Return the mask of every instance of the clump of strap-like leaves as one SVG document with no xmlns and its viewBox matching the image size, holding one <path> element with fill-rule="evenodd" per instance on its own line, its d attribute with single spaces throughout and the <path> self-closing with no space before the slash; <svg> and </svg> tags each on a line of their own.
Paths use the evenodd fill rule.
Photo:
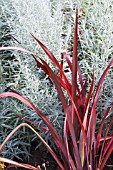
<svg viewBox="0 0 113 170">
<path fill-rule="evenodd" d="M 17 47 L 1 47 L 0 50 L 16 50 L 27 53 L 32 55 L 38 67 L 42 69 L 48 77 L 52 85 L 54 85 L 62 105 L 62 108 L 64 112 L 64 125 L 62 128 L 62 136 L 60 136 L 51 123 L 42 111 L 27 99 L 15 91 L 10 88 L 11 92 L 4 92 L 0 94 L 0 98 L 9 97 L 15 98 L 17 99 L 30 108 L 43 120 L 47 128 L 27 119 L 23 118 L 27 123 L 22 123 L 15 128 L 6 138 L 0 146 L 0 151 L 2 154 L 2 149 L 13 134 L 21 127 L 25 126 L 32 130 L 45 146 L 51 154 L 57 163 L 61 170 L 80 170 L 91 169 L 96 170 L 98 169 L 103 170 L 105 167 L 108 159 L 112 152 L 113 142 L 113 131 L 110 131 L 113 121 L 113 114 L 111 117 L 104 135 L 102 134 L 104 125 L 109 112 L 112 107 L 113 103 L 111 103 L 106 110 L 103 106 L 102 109 L 102 119 L 99 128 L 98 132 L 96 132 L 96 120 L 98 113 L 96 108 L 99 95 L 103 82 L 113 62 L 112 58 L 109 64 L 108 64 L 100 78 L 95 91 L 94 90 L 94 72 L 92 72 L 92 79 L 90 85 L 90 87 L 87 91 L 87 77 L 84 81 L 78 63 L 78 10 L 76 10 L 76 17 L 74 33 L 74 38 L 73 55 L 72 62 L 64 51 L 61 55 L 61 60 L 60 64 L 58 61 L 47 47 L 43 44 L 32 34 L 32 36 L 37 42 L 41 47 L 47 56 L 53 63 L 58 70 L 57 74 L 48 64 L 46 61 L 41 58 L 36 54 L 25 49 Z M 62 162 L 60 161 L 55 153 L 35 129 L 32 128 L 29 124 L 30 124 L 40 129 L 47 135 L 49 135 L 50 140 L 52 140 L 60 155 Z M 39 169 L 38 167 L 34 167 L 30 165 L 20 163 L 4 158 L 0 155 L 0 162 L 6 162 L 11 164 L 14 166 L 24 167 L 28 169 Z M 65 58 L 71 73 L 73 81 L 69 82 L 65 73 L 63 69 L 63 58 Z M 67 93 L 68 101 L 66 100 L 64 91 Z M 22 116 L 17 116 L 21 119 L 22 119 Z"/>
</svg>

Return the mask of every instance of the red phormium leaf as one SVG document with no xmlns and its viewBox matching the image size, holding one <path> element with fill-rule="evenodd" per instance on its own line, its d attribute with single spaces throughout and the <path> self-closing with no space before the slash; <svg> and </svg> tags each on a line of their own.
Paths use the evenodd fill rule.
<svg viewBox="0 0 113 170">
<path fill-rule="evenodd" d="M 45 45 L 38 40 L 33 34 L 31 34 L 33 38 L 37 41 L 41 48 L 42 48 L 49 58 L 53 63 L 59 70 L 63 77 L 65 81 L 65 82 L 69 89 L 71 88 L 71 86 L 69 82 L 62 69 L 56 58 L 54 56 Z"/>
<path fill-rule="evenodd" d="M 18 118 L 25 121 L 26 122 L 31 124 L 35 126 L 41 130 L 46 134 L 50 133 L 48 132 L 50 131 L 40 125 L 28 119 L 24 118 L 20 116 L 15 116 Z"/>
<path fill-rule="evenodd" d="M 102 85 L 105 77 L 110 67 L 113 63 L 113 59 L 112 59 L 105 70 L 104 71 L 99 81 L 96 91 L 95 96 L 93 102 L 92 109 L 91 110 L 91 114 L 89 122 L 89 123 L 88 131 L 87 136 L 89 140 L 90 138 L 88 146 L 89 148 L 89 152 L 91 150 L 94 140 L 95 136 L 95 132 L 96 122 L 96 106 L 100 91 Z"/>
<path fill-rule="evenodd" d="M 72 72 L 72 64 L 69 58 L 66 53 L 67 52 L 62 52 L 61 55 L 64 59 L 65 58 L 67 63 L 69 67 L 71 72 Z"/>
</svg>

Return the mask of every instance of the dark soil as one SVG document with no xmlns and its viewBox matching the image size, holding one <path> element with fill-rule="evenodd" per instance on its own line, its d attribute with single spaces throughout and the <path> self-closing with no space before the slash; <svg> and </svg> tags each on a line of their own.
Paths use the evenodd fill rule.
<svg viewBox="0 0 113 170">
<path fill-rule="evenodd" d="M 50 153 L 48 153 L 46 149 L 44 148 L 46 147 L 40 146 L 39 150 L 38 148 L 36 151 L 34 146 L 32 146 L 31 150 L 31 154 L 32 156 L 28 162 L 22 162 L 25 163 L 32 165 L 36 167 L 38 166 L 42 169 L 40 170 L 60 170 L 60 169 L 55 161 L 52 157 Z M 10 167 L 12 168 L 8 168 L 8 170 L 26 170 L 28 169 L 22 168 Z M 46 168 L 43 167 L 45 166 Z"/>
<path fill-rule="evenodd" d="M 50 153 L 48 153 L 46 149 L 42 146 L 37 150 L 35 150 L 31 152 L 32 156 L 32 158 L 31 158 L 29 163 L 33 165 L 38 166 L 38 165 L 42 168 L 40 169 L 44 169 L 45 170 L 43 166 L 44 163 L 47 170 L 59 170 L 59 168 L 57 164 L 53 158 Z"/>
</svg>

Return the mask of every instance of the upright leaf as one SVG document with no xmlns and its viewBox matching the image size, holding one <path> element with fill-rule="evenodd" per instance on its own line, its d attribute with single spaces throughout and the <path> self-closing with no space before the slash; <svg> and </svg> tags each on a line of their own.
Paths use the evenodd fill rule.
<svg viewBox="0 0 113 170">
<path fill-rule="evenodd" d="M 78 46 L 78 9 L 76 9 L 76 18 L 75 22 L 74 35 L 74 44 L 73 49 L 72 64 L 72 98 L 75 104 L 76 100 L 77 84 L 77 76 L 78 60 L 78 52 L 77 54 Z M 72 104 L 72 123 L 74 127 L 77 140 L 78 140 L 78 120 L 76 116 L 75 110 Z"/>
</svg>

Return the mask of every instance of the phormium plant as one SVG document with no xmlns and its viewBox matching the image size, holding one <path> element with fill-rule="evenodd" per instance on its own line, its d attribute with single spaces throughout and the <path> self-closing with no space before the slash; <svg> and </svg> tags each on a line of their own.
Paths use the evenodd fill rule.
<svg viewBox="0 0 113 170">
<path fill-rule="evenodd" d="M 64 51 L 61 55 L 61 62 L 59 63 L 54 56 L 35 36 L 31 34 L 49 58 L 57 68 L 60 73 L 56 74 L 54 72 L 45 61 L 36 54 L 27 50 L 21 48 L 15 47 L 1 47 L 0 50 L 19 50 L 19 51 L 31 54 L 36 62 L 38 68 L 41 68 L 48 76 L 51 81 L 55 86 L 60 100 L 62 104 L 62 108 L 65 116 L 63 130 L 62 128 L 63 134 L 61 138 L 51 123 L 41 111 L 37 108 L 28 100 L 19 94 L 15 90 L 10 89 L 11 92 L 4 92 L 0 94 L 0 98 L 9 97 L 15 98 L 19 100 L 29 107 L 38 114 L 47 126 L 49 130 L 47 130 L 43 127 L 42 127 L 27 119 L 22 118 L 28 123 L 23 123 L 19 125 L 11 132 L 0 146 L 0 154 L 4 146 L 9 139 L 17 130 L 23 126 L 27 126 L 29 128 L 35 133 L 51 154 L 57 163 L 61 170 L 86 170 L 90 169 L 95 170 L 102 170 L 106 165 L 107 160 L 112 152 L 113 144 L 113 131 L 110 131 L 110 128 L 113 122 L 113 117 L 112 115 L 106 130 L 105 136 L 102 136 L 103 127 L 107 116 L 113 104 L 112 102 L 104 113 L 102 119 L 98 132 L 96 132 L 96 116 L 97 118 L 96 110 L 96 106 L 99 95 L 99 93 L 105 77 L 110 67 L 113 63 L 113 58 L 110 62 L 104 71 L 99 81 L 94 95 L 94 73 L 92 73 L 92 81 L 89 90 L 87 90 L 87 79 L 83 80 L 78 63 L 78 56 L 77 52 L 78 44 L 78 9 L 76 9 L 76 16 L 74 36 L 74 41 L 72 63 Z M 30 124 L 39 128 L 47 134 L 48 133 L 50 134 L 50 138 L 53 142 L 60 154 L 62 161 L 60 161 L 55 153 L 44 140 L 29 124 Z M 0 162 L 6 162 L 15 166 L 24 167 L 28 169 L 39 169 L 38 167 L 34 167 L 30 165 L 15 162 L 0 156 Z M 70 69 L 72 76 L 72 80 L 70 84 L 63 69 L 63 59 L 65 59 Z M 69 100 L 67 101 L 64 94 L 64 90 L 66 92 Z"/>
</svg>

